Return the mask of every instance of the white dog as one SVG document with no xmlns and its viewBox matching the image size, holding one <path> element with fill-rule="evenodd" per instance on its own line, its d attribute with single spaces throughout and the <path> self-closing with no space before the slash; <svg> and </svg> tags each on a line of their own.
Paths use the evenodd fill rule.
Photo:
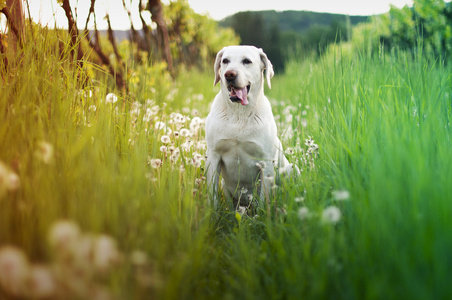
<svg viewBox="0 0 452 300">
<path fill-rule="evenodd" d="M 271 88 L 270 80 L 274 74 L 272 65 L 263 50 L 252 46 L 232 46 L 223 48 L 217 55 L 214 67 L 215 75 L 214 85 L 221 81 L 221 88 L 213 102 L 211 110 L 206 120 L 207 162 L 207 181 L 214 194 L 214 206 L 218 207 L 217 196 L 220 174 L 225 182 L 223 188 L 227 195 L 233 198 L 234 205 L 248 205 L 255 188 L 262 201 L 268 193 L 274 179 L 274 165 L 278 167 L 281 173 L 290 174 L 293 168 L 284 155 L 281 143 L 277 136 L 277 130 L 270 103 L 264 93 L 264 70 L 266 70 L 266 80 L 269 88 Z"/>
</svg>

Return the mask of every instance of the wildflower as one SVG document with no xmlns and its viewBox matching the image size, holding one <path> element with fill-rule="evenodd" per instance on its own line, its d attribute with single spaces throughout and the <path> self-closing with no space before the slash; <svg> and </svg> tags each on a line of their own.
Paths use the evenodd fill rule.
<svg viewBox="0 0 452 300">
<path fill-rule="evenodd" d="M 187 129 L 184 128 L 180 130 L 180 136 L 184 137 L 188 137 L 190 135 L 190 131 Z"/>
<path fill-rule="evenodd" d="M 159 131 L 165 128 L 166 126 L 166 124 L 164 122 L 158 121 L 155 124 L 155 128 L 158 132 Z"/>
<path fill-rule="evenodd" d="M 160 159 L 151 159 L 151 167 L 155 169 L 159 168 L 159 166 L 160 168 L 162 164 L 162 160 Z"/>
<path fill-rule="evenodd" d="M 90 105 L 88 108 L 89 111 L 91 111 L 95 112 L 97 109 L 98 108 L 94 105 Z"/>
<path fill-rule="evenodd" d="M 337 191 L 332 191 L 332 195 L 335 200 L 337 201 L 341 201 L 348 200 L 350 197 L 350 193 L 346 190 L 335 190 Z"/>
<path fill-rule="evenodd" d="M 246 215 L 246 207 L 242 206 L 239 206 L 237 213 L 236 211 L 236 216 L 235 216 L 238 222 L 242 221 L 241 220 L 241 216 Z"/>
<path fill-rule="evenodd" d="M 139 115 L 141 111 L 140 107 L 143 105 L 137 101 L 136 101 L 134 102 L 133 102 L 131 106 L 130 113 L 133 116 L 137 116 Z"/>
<path fill-rule="evenodd" d="M 36 265 L 31 267 L 29 278 L 29 282 L 28 284 L 29 288 L 29 292 L 33 299 L 47 299 L 54 295 L 56 291 L 57 287 L 54 277 L 52 273 L 47 267 L 43 266 Z"/>
<path fill-rule="evenodd" d="M 69 221 L 59 221 L 54 224 L 50 230 L 49 237 L 49 243 L 54 249 L 61 250 L 59 249 L 67 250 L 73 242 L 79 238 L 80 232 L 79 228 L 75 222 Z"/>
<path fill-rule="evenodd" d="M 253 196 L 254 195 L 251 194 L 247 195 L 247 198 L 250 203 L 253 199 Z"/>
<path fill-rule="evenodd" d="M 198 117 L 195 117 L 191 120 L 190 125 L 190 129 L 194 131 L 198 130 L 200 126 L 202 123 L 202 119 Z"/>
<path fill-rule="evenodd" d="M 191 150 L 190 149 L 193 144 L 189 139 L 187 142 L 181 144 L 180 147 L 183 151 L 187 152 Z"/>
<path fill-rule="evenodd" d="M 110 93 L 106 95 L 106 103 L 113 103 L 117 102 L 118 98 L 114 93 Z"/>
<path fill-rule="evenodd" d="M 329 223 L 334 224 L 338 222 L 340 220 L 341 216 L 341 211 L 335 206 L 329 206 L 323 210 L 322 215 L 322 221 L 325 223 Z"/>
<path fill-rule="evenodd" d="M 151 109 L 149 108 L 147 108 L 144 115 L 143 120 L 145 122 L 150 122 L 152 120 L 152 116 L 154 115 Z"/>
<path fill-rule="evenodd" d="M 262 170 L 266 168 L 266 163 L 264 161 L 260 161 L 256 163 L 256 166 L 260 169 Z"/>
<path fill-rule="evenodd" d="M 243 186 L 240 193 L 243 194 L 245 194 L 249 191 L 245 188 Z"/>
<path fill-rule="evenodd" d="M 301 220 L 304 220 L 310 217 L 311 215 L 311 214 L 308 208 L 306 207 L 301 207 L 298 211 L 298 215 Z"/>
<path fill-rule="evenodd" d="M 163 135 L 161 138 L 161 142 L 167 144 L 171 142 L 170 137 L 166 135 Z"/>
<path fill-rule="evenodd" d="M 294 154 L 294 150 L 292 148 L 288 147 L 285 151 L 286 154 L 289 155 L 293 155 Z"/>
<path fill-rule="evenodd" d="M 93 264 L 96 269 L 102 272 L 108 270 L 111 266 L 119 261 L 120 255 L 116 245 L 116 241 L 110 237 L 105 235 L 101 235 L 96 239 L 94 243 L 93 256 Z"/>
<path fill-rule="evenodd" d="M 40 141 L 37 145 L 37 149 L 35 152 L 35 156 L 42 161 L 47 164 L 49 164 L 51 161 L 53 157 L 54 153 L 53 146 L 49 143 L 44 141 Z"/>
<path fill-rule="evenodd" d="M 312 147 L 310 146 L 314 145 L 314 141 L 311 137 L 310 135 L 308 139 L 305 139 L 305 145 L 309 147 Z"/>
<path fill-rule="evenodd" d="M 194 153 L 193 158 L 193 160 L 199 161 L 203 160 L 203 156 L 202 155 L 198 153 Z"/>
<path fill-rule="evenodd" d="M 23 251 L 17 248 L 10 246 L 6 246 L 0 249 L 0 287 L 9 294 L 15 296 L 19 296 L 20 293 L 25 290 L 26 281 L 28 277 L 29 273 L 29 267 L 27 259 Z"/>
<path fill-rule="evenodd" d="M 174 122 L 177 123 L 185 123 L 186 119 L 184 116 L 178 113 L 176 113 L 173 118 Z"/>
<path fill-rule="evenodd" d="M 18 176 L 18 175 L 13 172 L 5 165 L 0 161 L 0 198 L 6 191 L 11 190 L 16 190 L 20 185 L 20 180 Z"/>
<path fill-rule="evenodd" d="M 18 175 L 11 171 L 8 176 L 7 181 L 7 185 L 9 190 L 15 190 L 19 188 L 20 184 L 20 180 L 18 176 Z"/>
<path fill-rule="evenodd" d="M 161 146 L 160 149 L 160 151 L 166 153 L 168 150 L 169 149 L 165 146 Z"/>
<path fill-rule="evenodd" d="M 302 202 L 306 199 L 304 197 L 300 196 L 301 197 L 297 197 L 293 200 L 295 200 L 295 202 L 300 203 L 298 202 Z"/>
<path fill-rule="evenodd" d="M 194 167 L 199 168 L 201 167 L 201 161 L 199 160 L 193 160 L 192 163 Z"/>
</svg>

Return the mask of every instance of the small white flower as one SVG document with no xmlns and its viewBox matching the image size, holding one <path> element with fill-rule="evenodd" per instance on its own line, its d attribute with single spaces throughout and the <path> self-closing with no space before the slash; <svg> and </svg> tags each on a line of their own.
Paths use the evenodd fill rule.
<svg viewBox="0 0 452 300">
<path fill-rule="evenodd" d="M 180 130 L 180 136 L 184 137 L 188 137 L 190 135 L 190 131 L 188 129 L 184 128 Z"/>
<path fill-rule="evenodd" d="M 161 146 L 160 149 L 160 151 L 166 153 L 168 150 L 169 149 L 165 146 Z"/>
<path fill-rule="evenodd" d="M 50 269 L 44 266 L 36 265 L 31 268 L 30 272 L 28 285 L 30 290 L 30 293 L 33 299 L 48 299 L 52 297 L 55 293 L 57 288 L 57 284 L 56 283 L 55 278 Z"/>
<path fill-rule="evenodd" d="M 171 142 L 171 140 L 169 136 L 165 135 L 164 134 L 161 138 L 161 142 L 165 144 L 167 144 Z"/>
<path fill-rule="evenodd" d="M 26 257 L 22 250 L 15 247 L 9 246 L 5 246 L 0 249 L 0 288 L 1 288 L 8 293 L 14 296 L 19 296 L 21 292 L 25 291 L 26 285 L 26 281 L 28 277 L 29 273 L 29 265 Z"/>
<path fill-rule="evenodd" d="M 335 200 L 338 201 L 344 201 L 349 199 L 350 197 L 350 193 L 346 190 L 335 190 L 337 191 L 332 191 L 332 195 Z"/>
<path fill-rule="evenodd" d="M 51 161 L 53 157 L 54 152 L 53 147 L 50 143 L 43 141 L 41 141 L 37 143 L 37 148 L 35 152 L 35 156 L 39 159 L 43 161 L 44 163 L 49 164 Z"/>
<path fill-rule="evenodd" d="M 160 159 L 151 159 L 150 164 L 151 162 L 151 167 L 155 169 L 157 169 L 162 166 L 162 160 Z"/>
<path fill-rule="evenodd" d="M 326 223 L 330 223 L 333 224 L 338 222 L 341 218 L 341 211 L 335 206 L 329 206 L 323 210 L 322 215 L 322 221 Z"/>
<path fill-rule="evenodd" d="M 260 161 L 256 163 L 256 166 L 260 169 L 262 170 L 266 168 L 266 163 L 264 161 Z"/>
<path fill-rule="evenodd" d="M 79 228 L 77 224 L 71 221 L 59 221 L 54 224 L 50 230 L 49 235 L 49 244 L 54 248 L 58 250 L 64 249 L 67 250 L 75 240 L 79 238 L 80 234 Z"/>
<path fill-rule="evenodd" d="M 298 214 L 299 218 L 302 220 L 309 218 L 311 215 L 311 214 L 308 208 L 306 207 L 301 207 L 300 209 L 299 207 Z"/>
<path fill-rule="evenodd" d="M 108 270 L 111 266 L 119 261 L 120 255 L 116 245 L 116 241 L 110 237 L 105 235 L 101 235 L 95 240 L 93 252 L 93 264 L 96 269 L 102 272 Z"/>
<path fill-rule="evenodd" d="M 285 151 L 286 154 L 289 155 L 293 155 L 294 154 L 294 150 L 292 148 L 288 147 Z"/>
<path fill-rule="evenodd" d="M 159 131 L 165 128 L 166 126 L 166 124 L 164 122 L 158 121 L 155 124 L 155 128 L 158 132 Z"/>
<path fill-rule="evenodd" d="M 302 197 L 297 197 L 293 200 L 295 200 L 295 202 L 300 203 L 298 202 L 302 202 L 306 199 L 305 198 L 301 196 Z"/>
<path fill-rule="evenodd" d="M 110 93 L 106 95 L 106 102 L 109 103 L 113 103 L 117 102 L 118 98 L 114 93 Z"/>
</svg>

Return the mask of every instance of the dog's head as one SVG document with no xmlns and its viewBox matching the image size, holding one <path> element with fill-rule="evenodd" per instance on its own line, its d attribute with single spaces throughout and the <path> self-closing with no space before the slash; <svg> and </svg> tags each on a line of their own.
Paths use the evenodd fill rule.
<svg viewBox="0 0 452 300">
<path fill-rule="evenodd" d="M 215 76 L 214 86 L 221 81 L 223 91 L 228 93 L 231 101 L 240 103 L 243 105 L 249 105 L 249 100 L 263 92 L 264 70 L 266 70 L 266 80 L 269 88 L 271 88 L 271 84 L 270 80 L 274 74 L 273 67 L 263 50 L 252 46 L 232 46 L 224 48 L 218 52 L 214 66 Z"/>
</svg>

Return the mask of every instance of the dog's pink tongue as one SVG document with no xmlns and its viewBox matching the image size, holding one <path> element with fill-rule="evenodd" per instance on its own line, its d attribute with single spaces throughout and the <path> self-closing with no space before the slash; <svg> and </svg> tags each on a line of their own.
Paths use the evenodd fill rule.
<svg viewBox="0 0 452 300">
<path fill-rule="evenodd" d="M 241 103 L 244 107 L 244 105 L 248 105 L 249 103 L 247 99 L 247 87 L 242 88 L 244 89 L 236 90 L 236 95 L 241 101 Z"/>
</svg>

